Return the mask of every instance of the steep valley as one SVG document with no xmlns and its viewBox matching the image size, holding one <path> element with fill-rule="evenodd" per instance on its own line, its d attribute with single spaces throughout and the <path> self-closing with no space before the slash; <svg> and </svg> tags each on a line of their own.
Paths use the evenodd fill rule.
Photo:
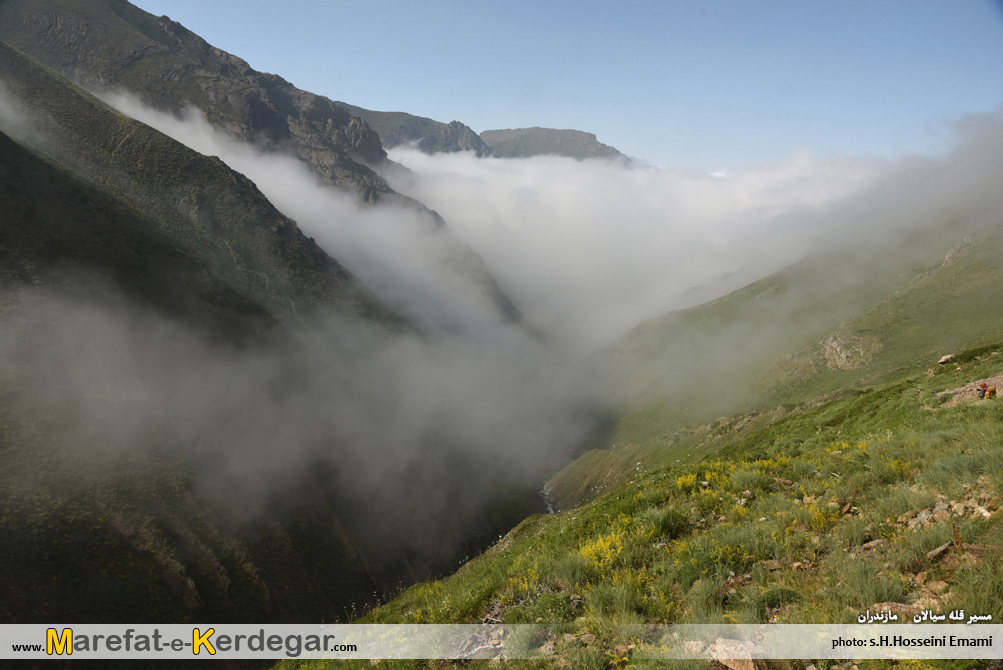
<svg viewBox="0 0 1003 670">
<path fill-rule="evenodd" d="M 684 175 L 634 162 L 590 133 L 534 127 L 483 132 L 402 112 L 378 112 L 311 93 L 214 46 L 177 22 L 118 0 L 0 0 L 0 622 L 540 624 L 538 660 L 509 660 L 504 667 L 612 670 L 665 665 L 640 654 L 638 634 L 662 624 L 849 623 L 865 610 L 902 614 L 961 607 L 1003 618 L 1003 405 L 977 397 L 978 382 L 1003 379 L 1003 195 L 1003 117 L 977 117 L 956 148 L 934 158 L 797 161 L 745 175 Z M 276 668 L 446 667 L 443 660 L 296 660 Z M 731 670 L 876 670 L 880 663 L 800 662 L 742 666 Z M 510 238 L 559 242 L 525 258 L 497 252 Z M 646 267 L 622 285 L 652 291 L 627 310 L 616 272 Z M 894 666 L 925 670 L 997 666 L 915 662 Z M 646 220 L 673 196 L 683 204 L 655 223 Z M 570 333 L 577 322 L 599 324 L 602 333 Z M 490 237 L 465 237 L 476 225 L 495 226 Z M 545 169 L 570 183 L 540 182 Z M 680 286 L 646 286 L 680 276 Z M 501 174 L 506 188 L 483 186 Z"/>
</svg>

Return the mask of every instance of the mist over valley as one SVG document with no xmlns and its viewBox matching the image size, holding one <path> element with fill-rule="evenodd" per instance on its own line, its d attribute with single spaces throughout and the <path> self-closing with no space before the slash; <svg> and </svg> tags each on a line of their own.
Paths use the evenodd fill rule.
<svg viewBox="0 0 1003 670">
<path fill-rule="evenodd" d="M 780 160 L 711 172 L 664 167 L 620 152 L 589 131 L 532 127 L 487 131 L 402 112 L 378 112 L 311 93 L 211 45 L 181 24 L 118 0 L 0 0 L 0 583 L 0 622 L 113 622 L 539 622 L 584 625 L 612 646 L 619 640 L 606 622 L 752 621 L 775 616 L 838 618 L 836 610 L 809 609 L 803 584 L 781 598 L 766 563 L 793 554 L 815 567 L 878 537 L 898 543 L 906 513 L 927 502 L 915 481 L 954 503 L 978 481 L 988 519 L 996 513 L 998 471 L 983 455 L 992 406 L 956 410 L 940 397 L 997 372 L 1003 333 L 1003 194 L 1003 117 L 999 111 L 968 114 L 945 125 L 950 140 L 941 151 L 897 157 L 795 150 Z M 753 536 L 752 516 L 790 526 L 790 546 Z M 878 454 L 858 481 L 839 473 L 854 450 Z M 954 477 L 933 455 L 942 436 L 967 471 Z M 711 535 L 746 552 L 696 554 Z M 744 590 L 732 599 L 697 595 L 702 583 Z M 985 545 L 981 520 L 954 531 Z M 925 565 L 920 558 L 900 565 L 906 583 Z M 578 642 L 558 657 L 584 659 Z M 904 591 L 888 601 L 910 606 Z"/>
</svg>

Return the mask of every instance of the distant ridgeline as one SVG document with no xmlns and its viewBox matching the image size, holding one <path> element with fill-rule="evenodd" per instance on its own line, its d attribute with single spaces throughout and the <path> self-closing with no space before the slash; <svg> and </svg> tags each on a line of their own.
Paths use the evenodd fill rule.
<svg viewBox="0 0 1003 670">
<path fill-rule="evenodd" d="M 575 130 L 563 130 L 534 127 L 532 128 L 484 131 L 480 136 L 490 148 L 493 156 L 518 158 L 540 155 L 559 155 L 578 159 L 591 158 L 627 158 L 612 146 L 600 143 L 594 134 Z"/>
<path fill-rule="evenodd" d="M 594 158 L 614 158 L 627 160 L 626 156 L 611 146 L 599 142 L 594 134 L 576 130 L 565 130 L 535 127 L 531 128 L 483 131 L 480 135 L 459 121 L 453 121 L 447 124 L 402 112 L 386 112 L 374 111 L 339 102 L 351 114 L 365 119 L 369 126 L 378 133 L 384 147 L 391 148 L 404 145 L 412 145 L 428 154 L 471 151 L 479 157 L 490 156 L 512 158 L 522 158 L 541 155 L 558 155 L 577 159 Z"/>
<path fill-rule="evenodd" d="M 176 114 L 193 105 L 215 126 L 237 140 L 256 143 L 263 151 L 292 150 L 326 184 L 354 195 L 364 205 L 380 204 L 406 208 L 422 220 L 441 248 L 441 267 L 466 287 L 487 297 L 504 318 L 518 322 L 520 315 L 478 254 L 456 238 L 441 217 L 418 201 L 394 191 L 374 169 L 390 164 L 378 136 L 363 117 L 353 116 L 342 106 L 325 97 L 301 90 L 277 75 L 258 72 L 240 58 L 216 48 L 169 17 L 156 17 L 122 0 L 6 0 L 0 4 L 0 40 L 88 89 L 130 92 L 155 109 Z M 461 140 L 467 135 L 451 124 L 447 128 Z"/>
<path fill-rule="evenodd" d="M 627 158 L 616 149 L 599 142 L 593 134 L 575 130 L 532 128 L 485 131 L 479 135 L 460 121 L 445 123 L 403 112 L 386 112 L 369 110 L 298 89 L 280 76 L 254 71 L 243 59 L 218 49 L 167 16 L 156 17 L 122 0 L 80 0 L 70 3 L 53 0 L 5 0 L 0 6 L 0 39 L 86 87 L 124 89 L 140 95 L 145 103 L 174 113 L 191 104 L 205 113 L 209 121 L 239 139 L 292 147 L 325 182 L 358 194 L 367 203 L 395 203 L 426 212 L 435 225 L 444 225 L 438 215 L 412 199 L 395 192 L 375 170 L 388 161 L 384 148 L 413 144 L 427 153 L 472 151 L 478 156 L 517 157 L 557 155 L 575 158 Z M 493 290 L 492 281 L 484 268 L 482 281 Z"/>
</svg>

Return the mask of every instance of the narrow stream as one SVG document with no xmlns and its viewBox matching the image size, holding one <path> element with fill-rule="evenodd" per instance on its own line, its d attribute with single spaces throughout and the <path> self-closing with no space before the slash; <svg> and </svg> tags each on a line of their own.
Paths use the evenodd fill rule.
<svg viewBox="0 0 1003 670">
<path fill-rule="evenodd" d="M 549 483 L 549 480 L 544 482 L 542 489 L 540 489 L 539 494 L 545 504 L 548 514 L 555 514 L 556 511 L 549 497 L 549 491 L 548 487 Z"/>
</svg>

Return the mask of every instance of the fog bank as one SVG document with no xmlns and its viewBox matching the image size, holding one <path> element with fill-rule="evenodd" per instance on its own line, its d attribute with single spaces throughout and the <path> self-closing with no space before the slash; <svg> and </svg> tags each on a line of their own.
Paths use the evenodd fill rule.
<svg viewBox="0 0 1003 670">
<path fill-rule="evenodd" d="M 477 250 L 523 308 L 528 320 L 580 349 L 598 348 L 644 319 L 718 297 L 811 254 L 833 249 L 867 249 L 896 234 L 959 216 L 985 220 L 1001 202 L 995 185 L 1003 168 L 1001 117 L 997 114 L 971 117 L 952 125 L 957 139 L 954 149 L 942 157 L 909 157 L 898 162 L 846 155 L 817 159 L 806 150 L 791 155 L 785 162 L 730 173 L 696 174 L 643 165 L 550 156 L 525 159 L 479 159 L 468 153 L 429 155 L 402 147 L 391 151 L 391 158 L 409 167 L 412 175 L 388 172 L 392 186 L 440 212 L 461 238 Z"/>
</svg>

